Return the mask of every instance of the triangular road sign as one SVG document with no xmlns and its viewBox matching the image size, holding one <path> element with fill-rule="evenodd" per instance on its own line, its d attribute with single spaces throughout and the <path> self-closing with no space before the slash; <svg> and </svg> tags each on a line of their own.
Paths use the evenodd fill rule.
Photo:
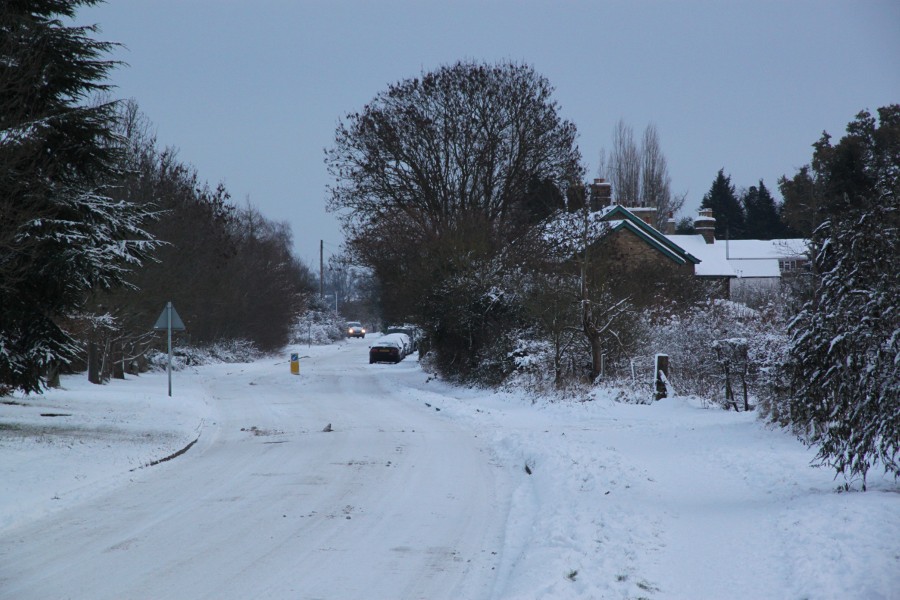
<svg viewBox="0 0 900 600">
<path fill-rule="evenodd" d="M 172 304 L 171 303 L 164 308 L 154 327 L 154 330 L 160 330 L 165 331 L 169 328 L 168 312 L 171 308 L 171 330 L 186 330 L 185 325 Z"/>
</svg>

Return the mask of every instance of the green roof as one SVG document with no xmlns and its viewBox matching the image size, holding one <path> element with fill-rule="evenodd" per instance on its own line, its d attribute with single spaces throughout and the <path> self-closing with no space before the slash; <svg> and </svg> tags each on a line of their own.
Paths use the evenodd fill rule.
<svg viewBox="0 0 900 600">
<path fill-rule="evenodd" d="M 701 261 L 667 238 L 655 228 L 649 225 L 632 213 L 626 208 L 619 205 L 614 205 L 607 210 L 606 214 L 602 217 L 604 221 L 611 222 L 612 231 L 618 231 L 624 228 L 634 233 L 653 247 L 678 264 L 684 264 L 688 262 L 698 265 Z M 612 222 L 614 221 L 618 221 L 614 226 Z"/>
</svg>

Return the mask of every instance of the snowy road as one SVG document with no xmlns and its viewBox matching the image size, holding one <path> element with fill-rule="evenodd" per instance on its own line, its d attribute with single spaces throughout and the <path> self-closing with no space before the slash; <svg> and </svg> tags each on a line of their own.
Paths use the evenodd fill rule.
<svg viewBox="0 0 900 600">
<path fill-rule="evenodd" d="M 706 408 L 695 398 L 674 398 L 646 405 L 621 404 L 599 387 L 592 401 L 535 399 L 516 389 L 497 391 L 464 388 L 432 379 L 410 358 L 397 365 L 368 365 L 366 339 L 304 349 L 300 377 L 290 375 L 285 356 L 236 365 L 211 365 L 176 373 L 173 398 L 166 398 L 165 374 L 151 373 L 95 387 L 82 376 L 67 376 L 62 387 L 39 397 L 0 398 L 0 600 L 261 598 L 284 599 L 635 600 L 755 600 L 762 598 L 825 600 L 900 600 L 900 487 L 891 477 L 872 475 L 867 493 L 837 493 L 833 472 L 808 466 L 813 454 L 788 432 L 766 428 L 754 415 Z M 151 467 L 135 468 L 171 454 L 196 439 L 187 454 Z"/>
<path fill-rule="evenodd" d="M 393 379 L 416 367 L 411 361 L 397 365 L 367 365 L 364 341 L 304 361 L 301 377 L 289 377 L 285 364 L 273 364 L 266 370 L 223 365 L 204 370 L 211 414 L 194 448 L 178 459 L 135 472 L 132 481 L 83 506 L 75 506 L 14 530 L 14 538 L 0 541 L 0 598 L 381 598 L 490 598 L 504 535 L 508 503 L 498 495 L 498 478 L 504 476 L 478 438 L 460 425 L 397 393 Z"/>
</svg>

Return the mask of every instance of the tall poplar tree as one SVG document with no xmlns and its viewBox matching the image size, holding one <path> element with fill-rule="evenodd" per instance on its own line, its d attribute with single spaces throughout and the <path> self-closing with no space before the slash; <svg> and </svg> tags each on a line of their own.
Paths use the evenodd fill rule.
<svg viewBox="0 0 900 600">
<path fill-rule="evenodd" d="M 96 4 L 95 0 L 4 0 L 0 5 L 0 385 L 33 393 L 42 390 L 43 375 L 50 364 L 69 362 L 79 351 L 79 345 L 60 323 L 80 309 L 91 291 L 121 285 L 129 269 L 139 264 L 157 243 L 141 228 L 149 210 L 109 198 L 109 187 L 118 172 L 121 147 L 112 131 L 115 103 L 91 104 L 91 98 L 109 88 L 102 80 L 117 63 L 104 59 L 112 44 L 93 39 L 96 27 L 64 25 L 63 18 L 72 19 L 80 6 Z"/>
</svg>

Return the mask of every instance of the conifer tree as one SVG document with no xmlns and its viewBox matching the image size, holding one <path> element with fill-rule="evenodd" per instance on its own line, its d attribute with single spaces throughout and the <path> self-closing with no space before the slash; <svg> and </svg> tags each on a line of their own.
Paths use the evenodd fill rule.
<svg viewBox="0 0 900 600">
<path fill-rule="evenodd" d="M 821 200 L 821 192 L 820 187 L 810 171 L 809 166 L 804 166 L 790 179 L 783 175 L 778 181 L 779 189 L 784 200 L 779 211 L 782 227 L 785 232 L 786 237 L 800 237 L 809 238 L 821 221 L 819 214 L 819 204 Z"/>
<path fill-rule="evenodd" d="M 782 227 L 777 204 L 761 179 L 758 187 L 752 185 L 742 197 L 742 202 L 745 213 L 745 238 L 750 239 L 758 239 L 767 240 L 782 237 Z"/>
<path fill-rule="evenodd" d="M 109 197 L 109 186 L 118 172 L 119 148 L 112 130 L 115 103 L 90 104 L 92 96 L 109 88 L 102 80 L 115 63 L 103 58 L 112 45 L 92 39 L 95 27 L 65 26 L 61 18 L 73 18 L 79 6 L 95 4 L 93 0 L 6 0 L 0 4 L 0 224 L 0 385 L 32 392 L 41 391 L 43 373 L 50 363 L 68 363 L 79 351 L 77 342 L 59 323 L 80 308 L 91 290 L 111 288 L 122 283 L 129 268 L 139 264 L 156 243 L 141 227 L 148 211 Z"/>
<path fill-rule="evenodd" d="M 864 490 L 869 468 L 880 463 L 886 471 L 900 477 L 897 455 L 900 450 L 900 307 L 900 270 L 896 269 L 900 242 L 900 104 L 879 109 L 880 125 L 865 111 L 847 126 L 847 135 L 834 147 L 826 133 L 816 146 L 813 163 L 821 196 L 817 201 L 823 221 L 811 236 L 815 255 L 815 272 L 822 276 L 813 300 L 808 303 L 791 325 L 792 339 L 787 369 L 792 389 L 786 407 L 773 407 L 779 422 L 790 423 L 808 435 L 809 442 L 819 447 L 818 459 L 849 479 L 860 478 Z"/>
<path fill-rule="evenodd" d="M 716 222 L 715 236 L 720 239 L 730 238 L 735 239 L 744 237 L 745 221 L 743 211 L 736 195 L 735 188 L 730 177 L 724 175 L 724 169 L 720 169 L 710 189 L 702 199 L 701 208 L 711 208 Z"/>
</svg>

